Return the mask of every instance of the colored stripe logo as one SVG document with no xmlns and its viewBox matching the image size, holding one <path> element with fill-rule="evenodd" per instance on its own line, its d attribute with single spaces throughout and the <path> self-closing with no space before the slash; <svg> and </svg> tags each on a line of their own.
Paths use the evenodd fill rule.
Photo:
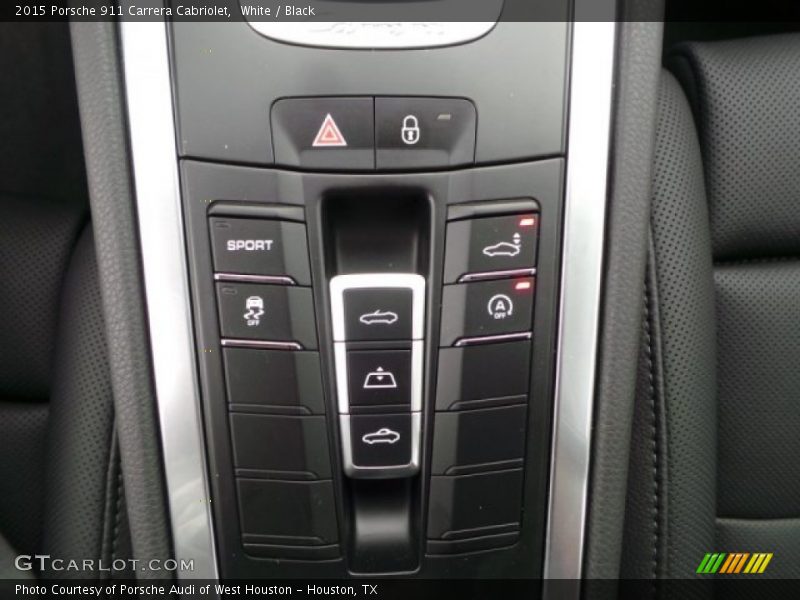
<svg viewBox="0 0 800 600">
<path fill-rule="evenodd" d="M 773 553 L 706 553 L 700 564 L 697 568 L 696 573 L 701 574 L 759 574 L 764 573 L 773 556 Z"/>
</svg>

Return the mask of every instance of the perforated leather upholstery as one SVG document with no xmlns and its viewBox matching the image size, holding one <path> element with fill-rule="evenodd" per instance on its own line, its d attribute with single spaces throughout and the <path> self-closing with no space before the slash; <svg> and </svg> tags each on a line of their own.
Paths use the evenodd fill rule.
<svg viewBox="0 0 800 600">
<path fill-rule="evenodd" d="M 800 35 L 781 36 L 679 46 L 667 60 L 678 79 L 664 72 L 660 99 L 651 223 L 652 247 L 646 298 L 646 314 L 629 483 L 626 537 L 633 544 L 624 557 L 623 575 L 634 577 L 712 578 L 694 573 L 705 552 L 770 552 L 775 555 L 762 577 L 800 577 L 800 261 Z M 681 589 L 683 594 L 726 597 L 737 590 L 717 581 L 713 588 L 700 586 Z M 635 541 L 637 529 L 649 542 Z"/>
<path fill-rule="evenodd" d="M 129 556 L 119 463 L 114 434 L 114 415 L 94 247 L 89 215 L 67 24 L 26 25 L 0 24 L 0 204 L 0 437 L 0 570 L 5 576 L 24 577 L 32 574 L 15 570 L 12 561 L 17 554 L 48 554 L 54 558 L 94 559 Z M 35 574 L 44 577 L 64 577 L 78 574 L 74 570 Z M 108 574 L 97 571 L 82 575 L 99 578 Z"/>
</svg>

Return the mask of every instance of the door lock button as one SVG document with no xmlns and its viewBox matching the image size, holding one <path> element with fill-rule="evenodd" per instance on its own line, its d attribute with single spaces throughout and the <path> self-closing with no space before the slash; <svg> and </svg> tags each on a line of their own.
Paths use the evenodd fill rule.
<svg viewBox="0 0 800 600">
<path fill-rule="evenodd" d="M 376 134 L 377 138 L 376 165 L 379 170 L 392 170 L 416 168 L 444 167 L 465 165 L 474 163 L 476 131 L 476 113 L 474 105 L 469 100 L 454 98 L 402 98 L 376 97 L 375 102 Z"/>
</svg>

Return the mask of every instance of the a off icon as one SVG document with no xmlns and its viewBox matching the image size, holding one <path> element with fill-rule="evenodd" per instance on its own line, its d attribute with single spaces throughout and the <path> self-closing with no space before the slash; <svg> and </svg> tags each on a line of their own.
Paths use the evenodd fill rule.
<svg viewBox="0 0 800 600">
<path fill-rule="evenodd" d="M 512 316 L 513 312 L 513 303 L 509 296 L 502 294 L 495 294 L 489 301 L 487 306 L 488 312 L 493 318 L 497 320 Z"/>
</svg>

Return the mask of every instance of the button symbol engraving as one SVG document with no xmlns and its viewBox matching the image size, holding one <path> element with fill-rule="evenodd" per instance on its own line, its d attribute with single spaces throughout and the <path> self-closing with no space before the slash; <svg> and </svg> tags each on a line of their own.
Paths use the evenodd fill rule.
<svg viewBox="0 0 800 600">
<path fill-rule="evenodd" d="M 384 427 L 374 432 L 368 433 L 362 436 L 362 441 L 367 444 L 371 445 L 376 444 L 394 444 L 398 442 L 401 437 L 400 433 Z"/>
<path fill-rule="evenodd" d="M 373 312 L 364 314 L 359 317 L 360 322 L 366 325 L 372 325 L 376 324 L 391 325 L 398 321 L 399 317 L 397 314 L 391 311 L 382 311 L 378 309 Z"/>
<path fill-rule="evenodd" d="M 330 113 L 328 113 L 325 118 L 316 136 L 312 145 L 314 147 L 346 147 L 347 143 L 344 137 Z"/>
<path fill-rule="evenodd" d="M 513 302 L 506 294 L 495 294 L 489 301 L 487 307 L 489 315 L 498 320 L 510 317 L 513 313 Z"/>
<path fill-rule="evenodd" d="M 249 252 L 271 251 L 274 243 L 274 241 L 270 239 L 231 239 L 226 242 L 226 247 L 229 252 L 236 252 L 240 251 Z"/>
<path fill-rule="evenodd" d="M 363 385 L 363 389 L 393 389 L 397 388 L 397 383 L 395 377 L 392 372 L 386 371 L 381 367 L 378 367 L 376 371 L 369 372 L 366 377 Z"/>
<path fill-rule="evenodd" d="M 483 249 L 483 254 L 489 257 L 515 257 L 521 252 L 521 236 L 517 231 L 512 238 L 513 242 L 508 242 L 504 241 L 488 246 Z"/>
<path fill-rule="evenodd" d="M 418 119 L 415 115 L 407 115 L 403 120 L 401 134 L 402 141 L 407 145 L 416 145 L 419 141 L 421 132 Z"/>
<path fill-rule="evenodd" d="M 259 326 L 261 317 L 264 315 L 264 301 L 262 297 L 258 296 L 251 296 L 246 299 L 245 307 L 246 311 L 243 316 L 244 319 L 248 327 L 252 327 Z"/>
</svg>

